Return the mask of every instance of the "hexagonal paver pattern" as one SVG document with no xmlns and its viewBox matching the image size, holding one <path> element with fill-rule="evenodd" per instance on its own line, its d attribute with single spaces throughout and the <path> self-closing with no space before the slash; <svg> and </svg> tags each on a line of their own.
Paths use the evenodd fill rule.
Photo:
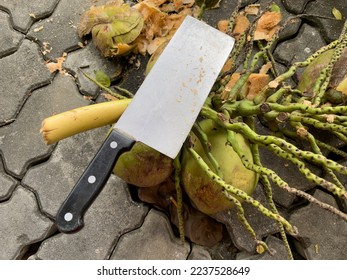
<svg viewBox="0 0 347 280">
<path fill-rule="evenodd" d="M 22 183 L 32 188 L 38 193 L 38 197 L 42 207 L 43 211 L 54 217 L 56 214 L 61 204 L 65 199 L 92 158 L 104 139 L 109 128 L 107 126 L 82 133 L 76 135 L 60 141 L 48 161 L 39 165 L 33 167 L 29 169 L 22 181 Z"/>
<path fill-rule="evenodd" d="M 51 220 L 41 214 L 39 210 L 35 196 L 32 192 L 20 186 L 16 188 L 9 200 L 0 204 L 0 225 L 1 223 L 0 232 L 0 259 L 13 259 L 20 258 L 25 252 L 27 246 L 45 238 L 49 232 L 53 224 Z"/>
<path fill-rule="evenodd" d="M 11 26 L 9 20 L 9 16 L 5 13 L 0 11 L 0 24 L 1 28 L 0 41 L 0 58 L 16 51 L 21 41 L 24 37 L 24 35 L 15 31 Z"/>
<path fill-rule="evenodd" d="M 80 231 L 73 234 L 58 234 L 44 241 L 36 254 L 35 259 L 108 259 L 115 244 L 121 235 L 140 226 L 148 210 L 146 206 L 136 203 L 132 201 L 129 193 L 127 184 L 112 174 L 105 187 L 85 215 L 85 227 Z M 131 250 L 134 251 L 136 247 L 132 245 Z"/>
<path fill-rule="evenodd" d="M 1 102 L 0 111 L 0 124 L 8 122 L 15 117 L 21 106 L 30 92 L 32 90 L 49 83 L 51 75 L 38 52 L 38 48 L 36 44 L 28 40 L 24 40 L 17 52 L 13 54 L 0 59 L 0 67 L 1 71 L 0 80 L 0 98 Z"/>
<path fill-rule="evenodd" d="M 140 228 L 122 236 L 118 242 L 112 255 L 111 259 L 125 259 L 148 260 L 152 259 L 173 260 L 186 259 L 189 252 L 189 245 L 185 241 L 184 245 L 178 238 L 174 236 L 170 223 L 166 215 L 156 210 L 151 210 L 147 216 L 143 224 Z"/>
<path fill-rule="evenodd" d="M 12 177 L 6 174 L 0 169 L 0 201 L 6 200 L 11 194 L 15 187 L 17 183 Z"/>
<path fill-rule="evenodd" d="M 49 49 L 50 51 L 46 56 L 53 59 L 60 57 L 64 52 L 68 52 L 75 49 L 80 48 L 79 44 L 85 40 L 79 38 L 77 32 L 77 26 L 81 15 L 93 5 L 96 1 L 88 0 L 83 1 L 75 0 L 60 0 L 53 14 L 47 19 L 37 22 L 33 25 L 28 33 L 28 37 L 34 40 L 38 40 L 42 46 L 47 45 L 41 50 Z M 108 1 L 106 0 L 98 1 L 97 5 L 100 5 Z"/>
<path fill-rule="evenodd" d="M 108 76 L 112 77 L 116 72 L 120 72 L 122 67 L 117 60 L 107 59 L 102 57 L 99 50 L 97 50 L 93 44 L 89 43 L 85 48 L 69 53 L 67 58 L 63 65 L 67 69 L 76 77 L 79 88 L 82 93 L 87 95 L 96 96 L 100 90 L 98 86 L 83 75 L 85 73 L 94 78 L 94 71 L 100 70 L 107 74 Z M 82 74 L 81 70 L 84 72 Z"/>
<path fill-rule="evenodd" d="M 231 208 L 233 209 L 219 213 L 214 216 L 218 221 L 225 224 L 228 232 L 234 244 L 239 250 L 246 251 L 251 253 L 255 252 L 255 247 L 256 245 L 254 240 L 243 224 L 239 220 L 237 214 L 236 208 Z M 256 233 L 259 240 L 267 236 L 278 232 L 277 222 L 265 216 L 251 205 L 243 202 L 244 211 L 248 221 L 253 228 Z M 264 193 L 259 183 L 256 189 L 252 196 L 253 198 L 258 200 L 266 207 L 268 207 Z"/>
<path fill-rule="evenodd" d="M 58 75 L 50 85 L 39 89 L 33 92 L 20 112 L 15 122 L 0 128 L 0 149 L 4 159 L 6 169 L 17 177 L 22 177 L 30 165 L 36 161 L 46 158 L 52 150 L 53 146 L 48 146 L 44 143 L 40 133 L 41 124 L 44 119 L 54 114 L 69 110 L 89 104 L 89 102 L 80 95 L 72 77 Z"/>
<path fill-rule="evenodd" d="M 317 205 L 310 204 L 294 212 L 291 216 L 289 222 L 298 228 L 299 234 L 305 240 L 307 240 L 306 244 L 299 242 L 296 243 L 298 251 L 307 259 L 320 259 L 324 260 L 333 259 L 347 259 L 347 222 L 335 215 L 317 206 Z M 314 195 L 315 198 L 331 205 L 337 207 L 336 203 L 333 197 L 319 190 L 317 190 Z"/>
<path fill-rule="evenodd" d="M 35 0 L 28 1 L 24 0 L 18 0 L 14 1 L 10 0 L 0 0 L 0 9 L 5 10 L 10 13 L 13 25 L 17 29 L 25 33 L 28 32 L 27 31 L 33 23 L 35 21 L 45 17 L 51 14 L 59 0 L 45 0 L 47 1 Z"/>
<path fill-rule="evenodd" d="M 40 133 L 41 123 L 46 117 L 82 106 L 89 104 L 79 93 L 72 77 L 58 75 L 50 85 L 39 89 L 33 92 L 27 101 L 25 106 L 20 112 L 15 122 L 0 129 L 0 149 L 2 153 L 7 170 L 16 176 L 22 177 L 30 165 L 35 162 L 47 157 L 52 150 L 53 146 L 48 146 L 44 143 Z M 25 140 L 30 138 L 30 144 Z"/>
</svg>

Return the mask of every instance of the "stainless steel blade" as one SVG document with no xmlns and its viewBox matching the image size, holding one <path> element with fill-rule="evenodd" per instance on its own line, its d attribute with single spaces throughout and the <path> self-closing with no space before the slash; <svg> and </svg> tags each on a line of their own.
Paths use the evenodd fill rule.
<svg viewBox="0 0 347 280">
<path fill-rule="evenodd" d="M 192 17 L 187 16 L 161 55 L 137 92 L 133 100 L 116 124 L 114 128 L 122 132 L 172 158 L 176 157 L 194 122 L 219 73 L 234 45 L 234 39 L 212 27 Z"/>
</svg>

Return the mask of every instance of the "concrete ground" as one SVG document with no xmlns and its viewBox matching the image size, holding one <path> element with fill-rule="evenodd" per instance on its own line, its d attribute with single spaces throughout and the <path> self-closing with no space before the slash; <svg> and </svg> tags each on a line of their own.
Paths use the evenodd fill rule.
<svg viewBox="0 0 347 280">
<path fill-rule="evenodd" d="M 80 15 L 96 2 L 100 4 L 106 1 L 78 0 L 48 0 L 16 1 L 0 0 L 0 223 L 0 259 L 246 259 L 286 259 L 286 251 L 278 235 L 276 224 L 261 215 L 249 206 L 245 210 L 256 231 L 270 246 L 272 255 L 266 253 L 260 256 L 252 255 L 249 237 L 233 213 L 225 213 L 218 218 L 225 223 L 225 239 L 210 248 L 197 245 L 188 240 L 182 244 L 166 215 L 148 205 L 133 199 L 128 185 L 113 174 L 106 186 L 85 216 L 85 227 L 76 234 L 63 234 L 58 232 L 53 223 L 58 209 L 103 140 L 108 128 L 104 127 L 83 133 L 61 141 L 56 145 L 48 146 L 42 141 L 39 131 L 42 120 L 50 115 L 103 100 L 97 87 L 82 76 L 77 68 L 83 68 L 88 74 L 98 69 L 110 74 L 117 71 L 117 63 L 102 58 L 93 45 L 78 38 L 76 28 Z M 305 244 L 291 241 L 296 258 L 313 259 L 347 259 L 347 224 L 329 213 L 309 204 L 293 209 L 296 200 L 286 193 L 275 191 L 275 199 L 283 212 L 309 241 Z M 316 50 L 337 38 L 344 22 L 322 17 L 306 16 L 285 29 L 273 54 L 281 69 L 296 61 L 301 61 Z M 347 18 L 347 6 L 345 1 L 305 0 L 276 0 L 286 18 L 295 14 L 323 15 L 332 18 L 331 9 L 336 6 Z M 274 162 L 271 155 L 262 150 L 262 155 L 268 166 L 279 172 L 288 183 L 304 190 L 313 190 L 315 186 L 309 185 L 282 160 Z M 228 18 L 236 1 L 221 0 L 221 8 L 206 13 L 205 20 L 215 27 L 218 18 Z M 143 79 L 143 68 L 130 67 L 120 85 L 134 92 Z M 46 62 L 60 58 L 64 53 L 68 53 L 63 65 L 69 75 L 49 72 Z M 337 203 L 333 197 L 317 189 L 314 196 L 337 207 Z M 268 0 L 248 1 L 243 4 L 255 3 L 268 4 Z M 261 200 L 264 196 L 260 189 L 254 195 Z"/>
</svg>

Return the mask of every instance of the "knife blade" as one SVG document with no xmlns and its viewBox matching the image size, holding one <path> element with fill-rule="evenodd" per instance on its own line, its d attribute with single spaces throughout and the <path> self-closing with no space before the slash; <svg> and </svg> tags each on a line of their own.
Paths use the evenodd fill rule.
<svg viewBox="0 0 347 280">
<path fill-rule="evenodd" d="M 122 153 L 131 149 L 135 142 L 139 141 L 172 158 L 176 157 L 195 121 L 203 104 L 234 45 L 234 39 L 203 22 L 192 17 L 187 16 L 164 50 L 140 87 L 132 101 L 118 121 L 58 211 L 56 218 L 56 225 L 60 232 L 71 233 L 79 230 L 84 226 L 83 218 L 86 211 L 100 192 L 108 179 L 117 160 Z"/>
</svg>

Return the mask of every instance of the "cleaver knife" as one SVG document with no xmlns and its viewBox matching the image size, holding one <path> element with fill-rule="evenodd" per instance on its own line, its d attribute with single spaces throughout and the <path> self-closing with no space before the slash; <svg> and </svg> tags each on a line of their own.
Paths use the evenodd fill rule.
<svg viewBox="0 0 347 280">
<path fill-rule="evenodd" d="M 226 61 L 234 45 L 234 39 L 203 22 L 192 17 L 187 16 L 164 50 L 138 90 L 135 96 L 114 127 L 58 211 L 56 218 L 56 225 L 60 232 L 71 233 L 80 230 L 84 224 L 83 220 L 84 214 L 105 185 L 120 155 L 124 152 L 129 151 L 135 142 L 139 141 L 172 158 L 177 156 L 203 105 L 222 67 Z"/>
</svg>

